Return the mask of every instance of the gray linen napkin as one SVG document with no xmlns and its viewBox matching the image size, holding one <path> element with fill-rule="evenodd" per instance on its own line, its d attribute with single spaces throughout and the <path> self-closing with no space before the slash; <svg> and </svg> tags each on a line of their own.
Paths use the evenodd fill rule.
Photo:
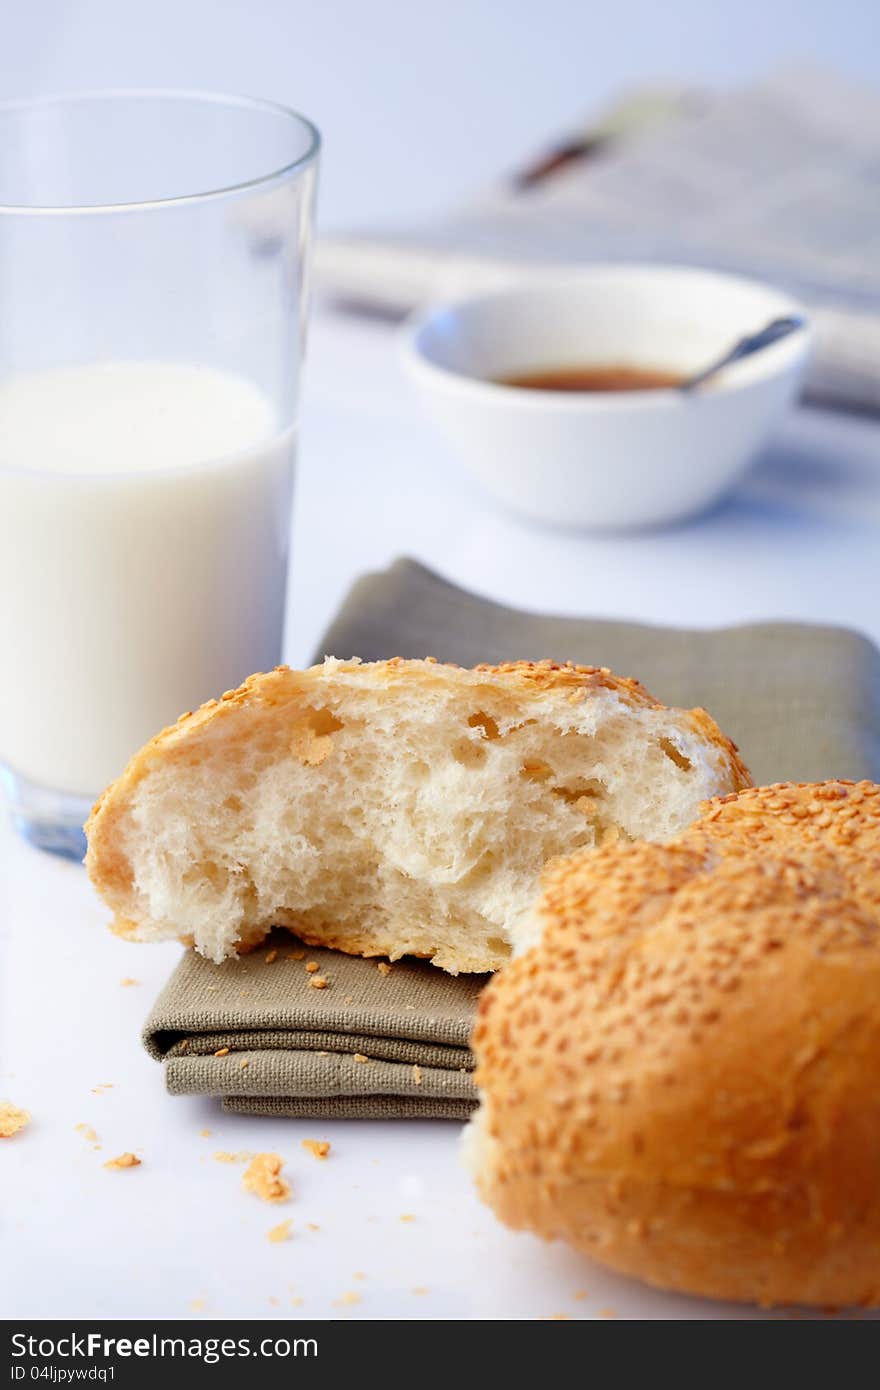
<svg viewBox="0 0 880 1390">
<path fill-rule="evenodd" d="M 199 1094 L 223 1097 L 225 1109 L 260 1114 L 374 1118 L 465 1118 L 473 1107 L 472 1057 L 467 1044 L 483 976 L 453 977 L 421 961 L 377 962 L 304 945 L 286 931 L 277 931 L 257 950 L 217 967 L 193 951 L 187 951 L 153 1007 L 143 1035 L 149 1054 L 165 1062 L 166 1086 L 173 1095 Z M 314 975 L 327 983 L 318 990 L 309 983 Z"/>
<path fill-rule="evenodd" d="M 771 622 L 706 632 L 523 613 L 464 592 L 411 560 L 400 559 L 387 571 L 358 580 L 316 654 L 372 659 L 431 656 L 465 665 L 518 658 L 572 660 L 637 676 L 658 699 L 682 706 L 704 705 L 738 744 L 756 781 L 880 778 L 880 654 L 866 639 L 846 629 Z M 463 1118 L 475 1105 L 468 1040 L 483 977 L 451 977 L 420 962 L 396 962 L 387 975 L 372 961 L 301 946 L 291 935 L 280 931 L 258 951 L 218 967 L 187 951 L 146 1021 L 144 1041 L 152 1056 L 163 1059 L 170 1093 L 219 1095 L 227 1109 L 254 1114 L 347 1118 Z M 311 988 L 306 962 L 315 961 L 328 987 Z"/>
</svg>

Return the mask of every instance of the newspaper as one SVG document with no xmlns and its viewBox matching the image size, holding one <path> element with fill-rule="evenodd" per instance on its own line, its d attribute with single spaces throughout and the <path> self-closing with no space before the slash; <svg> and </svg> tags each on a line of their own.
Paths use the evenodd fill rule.
<svg viewBox="0 0 880 1390">
<path fill-rule="evenodd" d="M 745 273 L 778 285 L 804 302 L 814 319 L 817 346 L 807 380 L 808 396 L 845 408 L 880 412 L 880 93 L 823 71 L 781 74 L 752 87 L 711 95 L 683 92 L 644 119 L 632 119 L 632 102 L 612 116 L 568 156 L 547 161 L 548 172 L 509 180 L 445 221 L 404 231 L 326 238 L 318 250 L 318 282 L 341 298 L 401 312 L 427 299 L 499 285 L 537 266 L 631 260 L 701 265 Z"/>
</svg>

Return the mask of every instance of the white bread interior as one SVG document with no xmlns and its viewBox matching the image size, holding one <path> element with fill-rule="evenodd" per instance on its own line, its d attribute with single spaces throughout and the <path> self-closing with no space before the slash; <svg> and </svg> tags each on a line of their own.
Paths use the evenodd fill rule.
<svg viewBox="0 0 880 1390">
<path fill-rule="evenodd" d="M 366 955 L 420 955 L 451 972 L 496 970 L 508 959 L 535 893 L 541 867 L 552 857 L 619 838 L 665 840 L 694 820 L 701 800 L 750 784 L 735 749 L 703 711 L 667 710 L 635 683 L 592 668 L 523 663 L 467 670 L 426 661 L 346 662 L 330 659 L 304 673 L 279 667 L 181 720 L 146 746 L 99 802 L 88 825 L 90 875 L 116 915 L 116 930 L 141 941 L 180 937 L 217 963 L 262 939 L 273 925 L 288 926 L 306 941 Z"/>
</svg>

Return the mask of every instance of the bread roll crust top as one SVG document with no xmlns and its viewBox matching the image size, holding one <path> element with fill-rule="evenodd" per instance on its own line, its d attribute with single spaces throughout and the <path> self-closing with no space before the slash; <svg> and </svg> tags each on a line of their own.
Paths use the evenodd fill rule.
<svg viewBox="0 0 880 1390">
<path fill-rule="evenodd" d="M 827 782 L 752 789 L 706 803 L 701 819 L 670 844 L 617 845 L 554 862 L 545 873 L 542 941 L 495 978 L 482 996 L 474 1041 L 484 1102 L 478 1130 L 477 1180 L 483 1195 L 507 1224 L 564 1239 L 604 1262 L 663 1287 L 750 1302 L 880 1303 L 880 1092 L 880 787 L 870 783 Z"/>
</svg>

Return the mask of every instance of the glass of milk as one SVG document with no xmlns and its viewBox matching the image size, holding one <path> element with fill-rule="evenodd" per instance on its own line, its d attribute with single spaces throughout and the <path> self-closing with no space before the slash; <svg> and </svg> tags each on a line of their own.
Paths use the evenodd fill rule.
<svg viewBox="0 0 880 1390">
<path fill-rule="evenodd" d="M 307 119 L 273 104 L 191 93 L 130 92 L 0 105 L 0 772 L 16 826 L 39 847 L 82 858 L 82 825 L 94 799 L 147 739 L 182 713 L 280 662 L 282 644 L 298 390 L 307 306 L 307 270 L 319 136 Z"/>
</svg>

